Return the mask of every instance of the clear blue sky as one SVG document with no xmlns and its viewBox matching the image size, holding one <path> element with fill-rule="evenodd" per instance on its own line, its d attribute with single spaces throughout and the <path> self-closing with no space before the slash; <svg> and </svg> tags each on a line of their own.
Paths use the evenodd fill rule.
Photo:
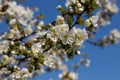
<svg viewBox="0 0 120 80">
<path fill-rule="evenodd" d="M 111 45 L 106 47 L 102 49 L 98 47 L 93 46 L 89 44 L 85 44 L 85 49 L 81 50 L 88 53 L 89 57 L 87 57 L 91 60 L 91 64 L 89 68 L 81 67 L 78 71 L 79 75 L 79 79 L 77 80 L 120 80 L 120 44 L 115 45 Z M 24 5 L 30 5 L 39 7 L 40 13 L 43 13 L 45 16 L 45 23 L 51 22 L 51 21 L 55 19 L 57 14 L 60 14 L 55 10 L 57 9 L 55 9 L 58 4 L 64 5 L 65 1 L 66 0 L 28 0 L 29 3 Z M 109 34 L 109 30 L 114 28 L 118 28 L 120 31 L 120 12 L 114 16 L 113 17 L 111 21 L 111 25 L 109 25 L 106 27 L 100 30 L 96 36 L 100 37 L 99 38 L 103 37 L 103 34 Z M 57 75 L 59 73 L 53 72 L 52 73 L 44 74 L 42 75 L 44 76 L 40 76 L 35 79 L 38 80 L 48 80 L 52 77 L 56 77 L 55 78 L 54 80 L 58 80 Z M 0 26 L 3 26 L 1 27 L 0 28 L 0 33 L 4 31 L 6 28 L 5 29 L 5 24 L 1 23 L 3 24 L 0 24 Z M 76 60 L 72 61 L 69 62 L 73 62 L 73 63 L 77 61 L 79 57 L 75 57 L 75 59 Z M 120 9 L 120 0 L 118 0 L 118 5 Z"/>
</svg>

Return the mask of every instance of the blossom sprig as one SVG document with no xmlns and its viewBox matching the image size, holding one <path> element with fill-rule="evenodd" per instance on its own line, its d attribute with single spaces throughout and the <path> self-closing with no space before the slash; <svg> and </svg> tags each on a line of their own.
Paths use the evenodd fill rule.
<svg viewBox="0 0 120 80">
<path fill-rule="evenodd" d="M 99 3 L 100 8 L 103 8 L 97 13 L 99 17 L 98 24 L 98 25 L 102 27 L 110 24 L 110 20 L 112 16 L 118 12 L 119 10 L 117 6 L 115 1 L 105 0 L 98 0 L 98 5 Z"/>
<path fill-rule="evenodd" d="M 60 79 L 65 80 L 77 80 L 78 74 L 74 71 L 69 71 L 68 67 L 67 66 L 64 62 L 68 60 L 65 59 L 73 59 L 75 55 L 80 55 L 80 51 L 83 47 L 83 43 L 88 39 L 90 38 L 89 33 L 96 33 L 99 25 L 101 26 L 103 22 L 99 23 L 101 18 L 106 21 L 108 21 L 104 18 L 102 13 L 106 13 L 109 17 L 111 16 L 107 12 L 116 13 L 118 10 L 116 5 L 111 3 L 107 0 L 105 0 L 106 5 L 102 3 L 105 1 L 95 0 L 66 0 L 66 9 L 59 5 L 57 9 L 60 13 L 53 22 L 47 24 L 43 24 L 45 23 L 39 19 L 41 16 L 34 17 L 34 11 L 28 7 L 25 7 L 19 4 L 14 0 L 0 0 L 0 21 L 4 20 L 8 25 L 9 26 L 9 30 L 1 35 L 0 38 L 0 77 L 1 79 L 14 80 L 28 80 L 29 78 L 34 76 L 40 74 L 57 69 L 57 70 L 61 70 L 62 72 L 59 76 Z M 105 44 L 112 43 L 116 43 L 120 37 L 119 35 L 119 31 L 115 30 L 113 30 L 110 36 L 106 37 L 100 44 L 103 42 L 107 43 Z M 90 60 L 86 59 L 85 60 L 86 56 L 84 53 L 84 58 L 79 61 L 78 65 L 82 64 L 86 66 L 87 68 L 90 64 Z M 94 14 L 93 16 L 94 11 L 99 7 L 106 9 L 103 12 L 99 13 L 95 16 Z M 112 8 L 114 8 L 117 10 L 112 10 Z M 110 39 L 107 41 L 105 40 Z"/>
<path fill-rule="evenodd" d="M 112 29 L 114 30 L 111 30 L 110 34 L 108 36 L 104 36 L 104 38 L 102 39 L 97 40 L 99 41 L 93 42 L 94 41 L 90 42 L 92 41 L 89 42 L 95 45 L 103 47 L 111 44 L 116 44 L 120 42 L 120 31 L 116 29 Z"/>
</svg>

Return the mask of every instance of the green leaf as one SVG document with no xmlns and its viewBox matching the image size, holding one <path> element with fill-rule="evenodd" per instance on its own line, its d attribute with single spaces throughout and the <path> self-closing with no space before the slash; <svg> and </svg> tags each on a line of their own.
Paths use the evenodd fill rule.
<svg viewBox="0 0 120 80">
<path fill-rule="evenodd" d="M 83 25 L 84 21 L 81 16 L 77 21 L 77 22 L 79 25 Z"/>
<path fill-rule="evenodd" d="M 67 12 L 65 11 L 67 10 L 62 8 L 60 11 L 62 15 L 66 15 Z"/>
<path fill-rule="evenodd" d="M 70 16 L 69 15 L 67 20 L 69 27 L 71 24 L 71 23 L 75 20 Z"/>
<path fill-rule="evenodd" d="M 36 17 L 39 19 L 43 19 L 44 17 L 44 15 L 42 14 L 38 14 L 40 15 Z"/>
</svg>

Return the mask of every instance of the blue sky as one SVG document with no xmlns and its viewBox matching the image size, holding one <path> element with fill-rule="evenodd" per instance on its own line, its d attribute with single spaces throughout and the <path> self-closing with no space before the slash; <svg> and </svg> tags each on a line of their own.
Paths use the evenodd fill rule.
<svg viewBox="0 0 120 80">
<path fill-rule="evenodd" d="M 98 47 L 96 47 L 86 43 L 85 46 L 85 48 L 81 51 L 87 52 L 89 56 L 88 55 L 88 59 L 92 60 L 91 61 L 91 63 L 90 67 L 86 68 L 82 66 L 78 71 L 79 75 L 79 79 L 77 80 L 120 80 L 120 44 L 112 45 L 106 47 L 102 49 Z M 36 13 L 43 13 L 45 16 L 45 23 L 52 22 L 50 21 L 54 20 L 59 13 L 58 11 L 57 13 L 56 6 L 59 4 L 64 5 L 65 1 L 66 0 L 28 0 L 29 3 L 25 4 L 26 5 L 36 6 L 39 7 L 39 11 L 41 11 Z M 111 25 L 109 25 L 106 27 L 100 30 L 96 35 L 97 36 L 100 38 L 103 37 L 103 34 L 109 34 L 109 30 L 115 28 L 119 29 L 120 31 L 120 20 L 119 22 L 120 16 L 120 12 L 118 13 L 114 16 L 113 17 L 111 21 Z M 53 80 L 58 80 L 57 77 L 58 77 L 56 72 L 51 72 L 53 73 L 43 74 L 43 76 L 40 76 L 35 79 L 38 80 L 50 80 L 47 78 L 55 77 L 55 79 Z M 8 28 L 4 27 L 6 26 L 5 23 L 1 23 L 3 24 L 0 24 L 0 33 L 5 31 Z M 69 61 L 74 63 L 79 60 L 78 58 L 80 57 L 73 57 L 76 59 L 73 61 Z M 118 0 L 118 5 L 120 9 L 120 0 Z"/>
</svg>

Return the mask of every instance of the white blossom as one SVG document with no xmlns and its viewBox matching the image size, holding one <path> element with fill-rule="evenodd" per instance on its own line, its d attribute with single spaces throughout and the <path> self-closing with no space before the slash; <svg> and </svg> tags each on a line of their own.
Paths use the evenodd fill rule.
<svg viewBox="0 0 120 80">
<path fill-rule="evenodd" d="M 15 72 L 12 74 L 11 75 L 9 78 L 10 79 L 16 80 L 17 79 L 26 80 L 33 75 L 27 70 L 29 69 L 26 68 L 24 68 L 20 70 Z"/>
<path fill-rule="evenodd" d="M 61 74 L 59 74 L 59 78 L 63 79 L 64 80 L 77 80 L 78 78 L 78 74 L 74 72 L 70 71 L 72 72 L 64 72 Z"/>
<path fill-rule="evenodd" d="M 119 39 L 120 37 L 120 31 L 116 30 L 118 29 L 114 29 L 111 31 L 111 35 L 115 36 L 113 37 Z"/>
<path fill-rule="evenodd" d="M 65 3 L 66 7 L 69 7 L 71 4 L 76 2 L 76 0 L 66 0 L 66 5 Z"/>
<path fill-rule="evenodd" d="M 29 26 L 25 28 L 24 29 L 25 36 L 27 36 L 31 34 L 33 32 L 32 27 L 29 27 Z"/>
<path fill-rule="evenodd" d="M 83 42 L 88 39 L 88 35 L 85 29 L 81 30 L 83 29 L 76 28 L 73 28 L 75 33 L 75 42 L 74 40 L 76 46 L 77 45 L 82 46 Z"/>
<path fill-rule="evenodd" d="M 110 10 L 109 11 L 113 13 L 117 13 L 119 9 L 117 8 L 119 7 L 115 6 L 117 5 L 110 2 L 107 2 L 106 6 L 105 4 L 106 9 Z"/>
<path fill-rule="evenodd" d="M 17 27 L 13 27 L 15 28 L 11 29 L 8 35 L 8 38 L 13 39 L 19 39 L 21 36 L 21 34 Z"/>
<path fill-rule="evenodd" d="M 88 19 L 84 21 L 84 25 L 85 27 L 89 27 L 91 24 L 90 19 L 89 21 Z"/>
<path fill-rule="evenodd" d="M 16 23 L 16 19 L 11 19 L 9 23 L 11 25 L 15 24 Z"/>
<path fill-rule="evenodd" d="M 7 55 L 3 55 L 1 61 L 3 64 L 4 65 L 8 64 L 9 60 L 9 57 Z"/>
<path fill-rule="evenodd" d="M 10 65 L 15 63 L 15 59 L 12 57 L 6 56 L 8 55 L 3 55 L 1 59 L 1 63 L 2 61 L 3 65 L 7 65 L 5 64 Z"/>
<path fill-rule="evenodd" d="M 9 44 L 8 41 L 4 40 L 5 41 L 1 41 L 0 44 L 0 54 L 4 53 L 2 52 L 7 52 L 9 48 Z"/>
<path fill-rule="evenodd" d="M 84 26 L 87 27 L 88 27 L 92 24 L 95 28 L 96 27 L 99 25 L 97 24 L 99 17 L 97 16 L 94 16 L 90 17 L 90 18 L 85 20 L 84 22 Z"/>
<path fill-rule="evenodd" d="M 56 59 L 54 55 L 46 55 L 44 59 L 44 65 L 45 65 L 51 68 L 55 68 Z M 48 57 L 49 57 L 49 58 L 48 59 Z"/>
<path fill-rule="evenodd" d="M 76 51 L 78 52 L 76 53 L 80 55 L 82 53 L 80 51 Z"/>
<path fill-rule="evenodd" d="M 47 37 L 51 39 L 53 42 L 57 42 L 58 38 L 58 34 L 55 30 L 55 27 L 51 27 L 51 31 L 47 34 Z"/>
<path fill-rule="evenodd" d="M 81 0 L 82 3 L 85 3 L 87 1 L 85 0 Z"/>
<path fill-rule="evenodd" d="M 40 42 L 33 44 L 31 48 L 31 49 L 33 52 L 34 53 L 42 53 L 43 51 L 42 47 L 42 43 Z"/>
<path fill-rule="evenodd" d="M 14 1 L 10 1 L 8 4 L 9 6 L 6 12 L 11 16 L 15 18 L 17 20 L 15 21 L 19 21 L 17 22 L 25 26 L 26 24 L 27 26 L 27 22 L 33 17 L 33 11 L 28 8 L 24 8 L 24 7 L 20 5 L 16 5 L 18 4 Z"/>
<path fill-rule="evenodd" d="M 61 25 L 57 25 L 55 28 L 56 32 L 57 32 L 60 39 L 61 39 L 63 44 L 72 44 L 74 40 L 74 33 L 71 31 L 69 31 L 69 28 L 67 24 L 63 24 Z M 69 35 L 70 34 L 72 35 Z"/>
<path fill-rule="evenodd" d="M 74 12 L 80 13 L 84 10 L 84 6 L 77 0 L 66 0 L 66 4 L 65 2 L 66 7 L 68 7 L 70 11 L 71 12 L 76 11 Z M 75 5 L 75 7 L 72 6 Z"/>
<path fill-rule="evenodd" d="M 56 24 L 58 25 L 66 23 L 64 21 L 64 17 L 63 17 L 59 15 L 58 15 L 56 19 Z"/>
<path fill-rule="evenodd" d="M 91 66 L 90 65 L 90 60 L 87 59 L 87 61 L 86 59 L 84 65 L 87 67 Z"/>
<path fill-rule="evenodd" d="M 77 80 L 78 76 L 78 74 L 74 72 L 69 72 L 68 76 L 73 80 Z"/>
<path fill-rule="evenodd" d="M 120 40 L 120 31 L 116 30 L 118 29 L 113 29 L 111 32 L 111 36 L 110 34 L 109 39 L 115 41 L 113 42 L 118 43 Z"/>
<path fill-rule="evenodd" d="M 55 8 L 58 9 L 63 8 L 61 7 L 63 6 L 59 5 Z"/>
<path fill-rule="evenodd" d="M 97 23 L 99 18 L 96 14 L 96 16 L 92 16 L 90 19 L 93 25 L 96 26 L 97 26 Z"/>
<path fill-rule="evenodd" d="M 40 30 L 41 30 L 43 25 L 44 25 L 44 21 L 40 21 L 37 26 L 37 29 Z"/>
</svg>

